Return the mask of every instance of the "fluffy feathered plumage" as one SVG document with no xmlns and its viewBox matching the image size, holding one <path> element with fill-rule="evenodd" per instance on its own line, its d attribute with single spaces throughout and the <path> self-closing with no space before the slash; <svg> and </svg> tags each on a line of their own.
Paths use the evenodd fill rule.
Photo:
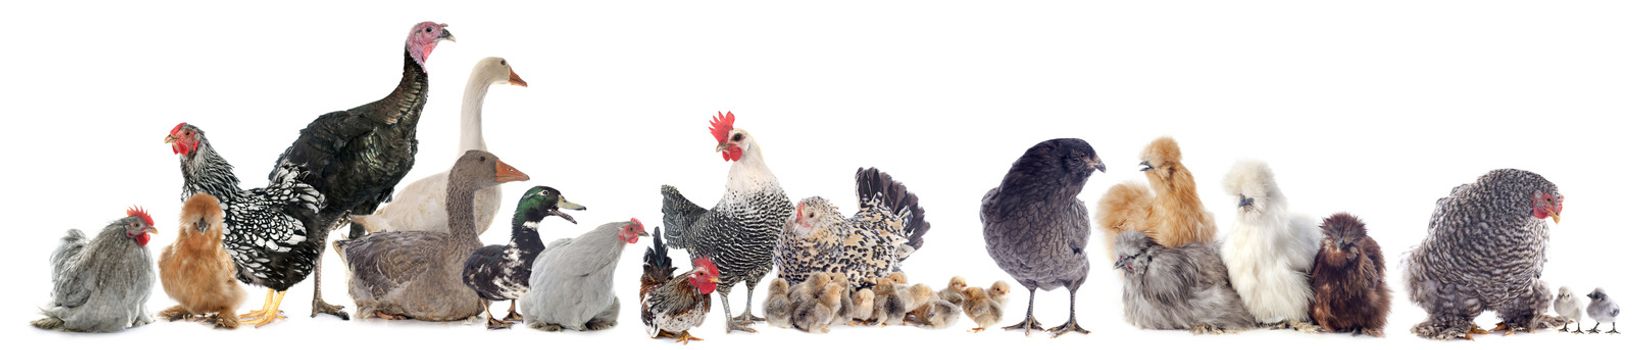
<svg viewBox="0 0 1633 350">
<path fill-rule="evenodd" d="M 1588 332 L 1593 333 L 1599 333 L 1598 326 L 1602 323 L 1609 323 L 1613 326 L 1608 333 L 1613 334 L 1619 334 L 1615 325 L 1620 310 L 1618 305 L 1604 292 L 1602 288 L 1597 288 L 1588 295 L 1590 302 L 1587 309 L 1587 315 L 1596 321 L 1596 325 Z"/>
<path fill-rule="evenodd" d="M 619 301 L 613 292 L 613 274 L 624 247 L 637 241 L 639 236 L 649 236 L 641 222 L 633 220 L 604 224 L 574 239 L 554 242 L 535 260 L 529 290 L 522 299 L 521 312 L 525 322 L 531 327 L 552 332 L 564 328 L 580 331 L 605 329 L 615 325 L 617 320 Z"/>
<path fill-rule="evenodd" d="M 1087 276 L 1089 264 L 1085 250 L 1091 229 L 1088 208 L 1077 197 L 1093 171 L 1105 171 L 1105 167 L 1089 143 L 1080 139 L 1052 139 L 1034 145 L 1014 162 L 998 187 L 992 189 L 983 197 L 980 216 L 984 230 L 983 236 L 989 253 L 999 267 L 1029 290 L 1027 317 L 1011 329 L 1043 330 L 1031 313 L 1037 289 L 1051 290 L 1066 286 L 1070 296 L 1071 313 L 1067 323 L 1053 329 L 1057 335 L 1067 332 L 1087 333 L 1075 321 L 1075 293 Z"/>
<path fill-rule="evenodd" d="M 785 328 L 789 328 L 793 326 L 791 320 L 794 307 L 790 300 L 790 291 L 791 287 L 787 279 L 777 278 L 770 283 L 767 297 L 764 304 L 764 310 L 768 324 L 774 327 Z"/>
<path fill-rule="evenodd" d="M 87 237 L 80 230 L 70 230 L 50 257 L 52 276 L 51 302 L 40 311 L 46 317 L 32 322 L 33 326 L 43 329 L 82 332 L 116 332 L 153 322 L 145 306 L 154 282 L 153 261 L 145 245 L 156 230 L 149 214 L 139 209 L 130 209 L 125 217 L 110 224 L 94 237 Z"/>
<path fill-rule="evenodd" d="M 810 197 L 799 202 L 779 239 L 775 255 L 779 277 L 794 283 L 803 282 L 810 273 L 825 272 L 844 273 L 852 288 L 867 288 L 866 282 L 900 270 L 903 263 L 913 252 L 922 247 L 924 237 L 931 225 L 924 220 L 924 210 L 919 206 L 917 197 L 889 175 L 874 168 L 860 168 L 856 174 L 856 187 L 860 208 L 853 216 L 845 219 L 835 205 L 820 197 Z"/>
<path fill-rule="evenodd" d="M 164 292 L 179 304 L 159 313 L 160 317 L 171 321 L 212 314 L 212 322 L 219 328 L 234 329 L 240 324 L 235 310 L 244 300 L 245 292 L 235 280 L 236 268 L 232 258 L 222 245 L 224 224 L 222 206 L 215 197 L 201 192 L 192 196 L 184 203 L 176 241 L 164 249 L 159 258 L 159 270 Z"/>
<path fill-rule="evenodd" d="M 1448 196 L 1438 200 L 1430 220 L 1428 235 L 1423 242 L 1409 253 L 1404 262 L 1406 289 L 1410 300 L 1427 311 L 1429 319 L 1413 327 L 1412 332 L 1421 337 L 1436 339 L 1468 339 L 1472 330 L 1479 329 L 1472 320 L 1485 311 L 1495 311 L 1505 325 L 1518 330 L 1528 330 L 1554 326 L 1554 320 L 1545 315 L 1552 292 L 1540 278 L 1542 274 L 1549 233 L 1548 218 L 1557 219 L 1562 207 L 1563 198 L 1554 184 L 1538 174 L 1522 170 L 1501 169 L 1488 172 L 1473 183 L 1457 186 Z"/>
<path fill-rule="evenodd" d="M 1207 212 L 1198 194 L 1192 173 L 1181 163 L 1182 155 L 1176 141 L 1170 137 L 1161 137 L 1148 144 L 1141 154 L 1141 166 L 1150 186 L 1132 182 L 1115 185 L 1102 197 L 1097 207 L 1096 219 L 1103 233 L 1107 234 L 1107 251 L 1113 251 L 1117 235 L 1132 231 L 1144 233 L 1166 247 L 1176 247 L 1195 242 L 1213 243 L 1217 230 L 1211 214 Z"/>
<path fill-rule="evenodd" d="M 1121 272 L 1123 283 L 1123 308 L 1125 321 L 1139 328 L 1166 330 L 1189 330 L 1199 333 L 1232 331 L 1252 328 L 1256 324 L 1230 283 L 1227 269 L 1222 262 L 1215 246 L 1211 244 L 1193 243 L 1174 248 L 1163 247 L 1148 236 L 1132 233 L 1117 236 L 1116 266 Z"/>
<path fill-rule="evenodd" d="M 693 270 L 679 276 L 670 276 L 675 269 L 668 255 L 662 231 L 655 228 L 652 247 L 648 249 L 643 257 L 643 273 L 641 278 L 640 303 L 640 317 L 649 337 L 672 337 L 683 343 L 702 339 L 691 336 L 689 330 L 698 326 L 705 320 L 711 305 L 709 296 L 716 288 L 718 280 L 718 269 L 711 259 L 703 256 L 693 260 Z"/>
<path fill-rule="evenodd" d="M 1556 314 L 1562 318 L 1565 324 L 1558 330 L 1561 332 L 1568 332 L 1571 323 L 1577 323 L 1577 329 L 1572 333 L 1581 334 L 1581 324 L 1583 309 L 1580 299 L 1567 287 L 1562 286 L 1554 300 L 1553 305 Z"/>
<path fill-rule="evenodd" d="M 1236 226 L 1221 242 L 1220 255 L 1230 273 L 1231 283 L 1250 312 L 1259 323 L 1291 326 L 1305 330 L 1312 330 L 1307 323 L 1313 294 L 1308 277 L 1321 236 L 1313 219 L 1307 216 L 1289 213 L 1286 197 L 1280 190 L 1268 165 L 1257 161 L 1243 161 L 1237 163 L 1227 175 L 1224 184 L 1226 192 L 1234 197 L 1238 203 Z"/>
<path fill-rule="evenodd" d="M 1385 265 L 1380 247 L 1369 235 L 1363 222 L 1349 213 L 1337 213 L 1326 218 L 1320 226 L 1324 236 L 1314 262 L 1310 278 L 1314 297 L 1311 310 L 1312 321 L 1328 332 L 1351 332 L 1381 337 L 1390 309 L 1391 293 L 1385 280 Z"/>
</svg>

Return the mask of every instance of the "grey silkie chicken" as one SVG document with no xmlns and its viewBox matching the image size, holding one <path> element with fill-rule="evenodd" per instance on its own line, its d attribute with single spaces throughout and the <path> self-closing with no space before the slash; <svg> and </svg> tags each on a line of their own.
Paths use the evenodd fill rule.
<svg viewBox="0 0 1633 350">
<path fill-rule="evenodd" d="M 80 230 L 70 230 L 50 258 L 53 275 L 52 302 L 40 312 L 46 317 L 31 324 L 40 329 L 82 332 L 114 332 L 149 324 L 152 320 L 145 305 L 155 283 L 154 262 L 145 245 L 156 231 L 151 218 L 145 211 L 133 208 L 127 211 L 127 216 L 110 224 L 94 237 L 88 238 Z"/>
<path fill-rule="evenodd" d="M 1555 298 L 1553 304 L 1555 311 L 1566 323 L 1557 331 L 1562 332 L 1568 332 L 1570 324 L 1574 322 L 1577 324 L 1577 330 L 1573 333 L 1582 334 L 1580 327 L 1581 324 L 1582 308 L 1580 301 L 1570 289 L 1566 287 L 1560 287 L 1558 295 Z"/>
<path fill-rule="evenodd" d="M 1070 296 L 1070 317 L 1066 323 L 1048 330 L 1058 336 L 1068 332 L 1089 333 L 1077 324 L 1075 316 L 1075 293 L 1087 276 L 1089 265 L 1085 249 L 1090 232 L 1089 210 L 1077 197 L 1094 171 L 1105 172 L 1105 167 L 1089 143 L 1081 139 L 1064 138 L 1045 141 L 1031 147 L 1013 164 L 999 186 L 991 190 L 983 197 L 980 216 L 984 227 L 984 237 L 989 254 L 1000 268 L 1017 280 L 1029 293 L 1026 317 L 1019 323 L 1004 329 L 1044 330 L 1033 316 L 1036 290 L 1066 287 Z"/>
<path fill-rule="evenodd" d="M 1115 248 L 1117 256 L 1116 267 L 1122 271 L 1124 315 L 1126 321 L 1139 328 L 1168 330 L 1185 329 L 1197 333 L 1213 333 L 1253 328 L 1256 322 L 1230 283 L 1227 270 L 1216 248 L 1210 244 L 1192 243 L 1176 248 L 1163 247 L 1146 235 L 1125 233 L 1117 236 Z"/>
<path fill-rule="evenodd" d="M 1589 317 L 1596 321 L 1596 325 L 1587 332 L 1592 333 L 1599 333 L 1598 326 L 1602 323 L 1611 323 L 1612 329 L 1606 333 L 1615 334 L 1619 334 L 1615 326 L 1616 319 L 1619 314 L 1619 306 L 1605 294 L 1602 288 L 1597 288 L 1587 296 L 1591 299 L 1587 309 L 1587 313 Z"/>
<path fill-rule="evenodd" d="M 791 287 L 786 279 L 778 278 L 772 281 L 769 285 L 768 296 L 763 307 L 769 325 L 781 328 L 788 328 L 792 326 L 791 319 L 791 315 L 794 307 L 790 302 L 790 291 Z"/>
<path fill-rule="evenodd" d="M 1473 183 L 1457 186 L 1448 196 L 1438 200 L 1430 222 L 1428 237 L 1405 258 L 1406 290 L 1411 301 L 1427 311 L 1429 319 L 1411 328 L 1420 337 L 1435 339 L 1471 339 L 1471 334 L 1484 333 L 1472 320 L 1484 311 L 1495 311 L 1502 322 L 1495 331 L 1527 331 L 1553 326 L 1554 319 L 1545 315 L 1553 293 L 1541 279 L 1549 234 L 1548 218 L 1558 221 L 1564 198 L 1553 183 L 1537 174 L 1523 170 L 1503 169 L 1488 172 Z"/>
<path fill-rule="evenodd" d="M 625 246 L 636 243 L 640 236 L 649 236 L 640 220 L 631 220 L 604 224 L 574 239 L 564 239 L 553 242 L 535 259 L 532 276 L 529 281 L 530 289 L 522 298 L 521 314 L 525 323 L 532 328 L 548 331 L 558 331 L 564 328 L 578 331 L 606 329 L 616 325 L 619 303 L 613 291 L 613 274 Z"/>
</svg>

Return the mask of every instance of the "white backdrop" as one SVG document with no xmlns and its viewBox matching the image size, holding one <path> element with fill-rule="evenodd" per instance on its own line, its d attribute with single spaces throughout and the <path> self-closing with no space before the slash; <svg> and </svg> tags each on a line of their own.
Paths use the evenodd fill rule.
<svg viewBox="0 0 1633 350">
<path fill-rule="evenodd" d="M 46 257 L 68 227 L 96 231 L 133 203 L 149 207 L 163 231 L 149 247 L 156 252 L 174 240 L 180 183 L 176 159 L 160 140 L 178 121 L 200 125 L 249 185 L 259 186 L 279 153 L 318 115 L 375 100 L 390 91 L 400 76 L 402 41 L 410 25 L 425 19 L 448 23 L 460 42 L 442 44 L 429 60 L 433 92 L 420 131 L 422 150 L 411 179 L 447 169 L 456 157 L 459 95 L 471 66 L 485 56 L 505 56 L 532 87 L 494 86 L 486 106 L 487 141 L 494 152 L 534 178 L 507 186 L 502 217 L 483 241 L 504 243 L 514 198 L 529 185 L 551 185 L 587 207 L 576 226 L 552 219 L 542 227 L 547 239 L 574 236 L 600 223 L 632 217 L 659 223 L 659 184 L 674 184 L 700 203 L 712 204 L 722 190 L 726 170 L 705 127 L 714 112 L 732 110 L 763 145 L 766 159 L 792 198 L 822 194 L 853 210 L 851 174 L 859 166 L 880 166 L 920 195 L 935 228 L 905 269 L 913 280 L 940 286 L 954 273 L 980 284 L 1007 277 L 990 262 L 979 235 L 978 202 L 1025 148 L 1050 137 L 1080 137 L 1095 145 L 1111 172 L 1095 175 L 1080 198 L 1091 203 L 1116 182 L 1140 178 L 1137 154 L 1155 136 L 1176 136 L 1223 233 L 1233 225 L 1232 203 L 1219 182 L 1231 163 L 1245 157 L 1269 161 L 1295 210 L 1320 216 L 1347 210 L 1363 218 L 1388 255 L 1396 301 L 1385 340 L 1264 330 L 1220 337 L 1137 330 L 1120 320 L 1119 282 L 1099 248 L 1080 300 L 1081 322 L 1095 334 L 1052 339 L 1009 332 L 967 333 L 968 320 L 949 330 L 840 328 L 822 337 L 760 325 L 761 334 L 725 334 L 718 309 L 697 333 L 709 348 L 916 346 L 946 348 L 1224 345 L 1238 349 L 1266 344 L 1352 348 L 1427 344 L 1406 331 L 1424 315 L 1399 292 L 1398 257 L 1422 238 L 1435 199 L 1493 168 L 1531 169 L 1553 180 L 1570 199 L 1554 233 L 1545 280 L 1586 293 L 1597 285 L 1629 301 L 1622 221 L 1630 191 L 1620 153 L 1632 148 L 1625 135 L 1633 84 L 1630 5 L 1624 2 L 1377 1 L 1335 4 L 1302 1 L 1066 2 L 832 2 L 801 4 L 746 2 L 618 2 L 574 3 L 441 1 L 373 3 L 304 2 L 288 4 L 8 2 L 0 7 L 6 46 L 0 64 L 7 127 L 4 217 L 15 239 L 5 245 L 4 338 L 34 346 L 163 348 L 173 340 L 238 347 L 411 346 L 418 348 L 648 346 L 633 303 L 643 241 L 624 250 L 617 293 L 625 300 L 620 326 L 600 333 L 546 334 L 524 328 L 495 332 L 477 325 L 309 319 L 310 282 L 294 287 L 283 305 L 290 319 L 261 329 L 215 331 L 198 324 L 162 322 L 116 335 L 88 336 L 37 331 L 25 325 L 49 296 Z M 1599 348 L 1626 340 L 1606 335 L 1561 335 L 1549 330 L 1539 335 L 1479 338 L 1480 346 Z M 1038 318 L 1048 327 L 1065 320 L 1065 291 L 1039 293 Z M 352 310 L 337 257 L 329 253 L 325 295 Z M 1025 311 L 1024 293 L 1015 293 L 1005 325 Z M 156 286 L 151 309 L 173 305 Z M 257 306 L 264 291 L 252 288 L 244 311 Z"/>
</svg>

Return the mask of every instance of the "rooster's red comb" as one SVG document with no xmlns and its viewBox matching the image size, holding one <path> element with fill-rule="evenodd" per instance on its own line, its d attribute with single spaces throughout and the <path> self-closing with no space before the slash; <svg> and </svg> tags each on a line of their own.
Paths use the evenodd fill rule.
<svg viewBox="0 0 1633 350">
<path fill-rule="evenodd" d="M 717 142 L 722 144 L 726 142 L 730 131 L 734 129 L 735 116 L 729 111 L 723 114 L 717 112 L 717 116 L 711 120 L 710 127 L 711 134 L 716 138 Z"/>
<path fill-rule="evenodd" d="M 127 217 L 137 217 L 141 219 L 145 224 L 149 226 L 153 226 L 154 222 L 149 213 L 140 207 L 134 206 L 127 210 Z"/>
<path fill-rule="evenodd" d="M 718 268 L 715 264 L 710 258 L 705 256 L 694 259 L 693 264 L 695 266 L 703 269 L 711 275 L 718 276 L 719 272 Z"/>
</svg>

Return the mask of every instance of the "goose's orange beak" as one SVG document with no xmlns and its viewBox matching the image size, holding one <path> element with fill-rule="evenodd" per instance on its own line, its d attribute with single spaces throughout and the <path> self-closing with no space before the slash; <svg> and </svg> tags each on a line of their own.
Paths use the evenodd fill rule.
<svg viewBox="0 0 1633 350">
<path fill-rule="evenodd" d="M 530 177 L 524 173 L 500 160 L 496 160 L 496 182 L 503 183 L 519 181 L 526 181 L 530 179 Z"/>
</svg>

